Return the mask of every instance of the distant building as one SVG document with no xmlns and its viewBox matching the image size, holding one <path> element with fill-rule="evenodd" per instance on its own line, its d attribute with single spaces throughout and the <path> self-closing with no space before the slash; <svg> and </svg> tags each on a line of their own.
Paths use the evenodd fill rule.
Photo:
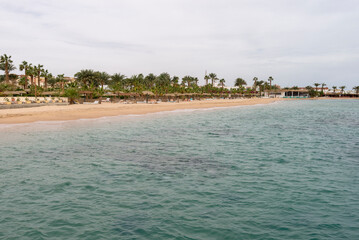
<svg viewBox="0 0 359 240">
<path fill-rule="evenodd" d="M 37 76 L 33 76 L 33 83 L 37 85 L 38 86 L 44 87 L 45 85 L 45 78 L 41 76 L 39 80 Z M 64 77 L 65 81 L 66 82 L 72 82 L 76 81 L 76 78 L 72 77 Z M 24 75 L 17 75 L 16 84 L 21 87 L 23 87 L 24 86 L 20 86 L 19 82 L 23 76 L 24 77 L 26 76 Z M 27 76 L 28 81 L 28 85 L 31 85 L 31 76 Z"/>
<path fill-rule="evenodd" d="M 308 98 L 309 96 L 309 92 L 307 89 L 303 88 L 300 88 L 296 89 L 283 89 L 279 90 L 265 91 L 264 94 L 265 97 L 274 98 Z"/>
</svg>

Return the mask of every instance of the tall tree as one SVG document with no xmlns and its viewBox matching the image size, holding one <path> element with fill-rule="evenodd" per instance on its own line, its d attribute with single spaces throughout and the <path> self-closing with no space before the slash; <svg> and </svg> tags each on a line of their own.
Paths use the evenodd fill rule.
<svg viewBox="0 0 359 240">
<path fill-rule="evenodd" d="M 342 95 L 344 92 L 344 88 L 345 90 L 346 86 L 341 86 L 339 87 L 341 90 Z"/>
<path fill-rule="evenodd" d="M 30 77 L 30 83 L 32 87 L 34 84 L 34 77 L 36 74 L 36 72 L 33 66 L 31 65 L 33 64 L 29 64 L 28 69 L 28 74 Z"/>
<path fill-rule="evenodd" d="M 156 86 L 164 87 L 165 88 L 169 86 L 170 86 L 171 82 L 171 79 L 170 74 L 169 74 L 165 72 L 163 73 L 161 73 L 156 79 Z"/>
<path fill-rule="evenodd" d="M 258 78 L 256 77 L 253 78 L 254 83 L 252 88 L 256 91 Z"/>
<path fill-rule="evenodd" d="M 198 86 L 199 79 L 197 77 L 193 77 L 193 79 L 192 83 L 194 86 Z"/>
<path fill-rule="evenodd" d="M 333 88 L 333 92 L 335 93 L 337 88 L 336 86 L 331 87 Z"/>
<path fill-rule="evenodd" d="M 219 80 L 218 79 L 216 74 L 215 73 L 211 73 L 208 75 L 211 80 L 212 88 L 214 85 L 215 81 Z"/>
<path fill-rule="evenodd" d="M 44 77 L 44 88 L 47 89 L 48 79 L 53 76 L 51 75 L 52 74 L 47 71 L 49 70 L 44 70 L 44 68 L 41 73 L 41 77 Z"/>
<path fill-rule="evenodd" d="M 56 78 L 50 73 L 48 76 L 48 84 L 52 87 L 50 88 L 55 88 L 55 86 L 57 82 Z"/>
<path fill-rule="evenodd" d="M 220 79 L 219 82 L 222 88 L 224 88 L 225 79 Z"/>
<path fill-rule="evenodd" d="M 173 76 L 171 81 L 171 85 L 174 86 L 178 86 L 179 82 L 179 77 L 177 76 Z"/>
<path fill-rule="evenodd" d="M 24 73 L 26 80 L 25 82 L 23 79 L 24 85 L 24 89 L 28 88 L 27 87 L 28 80 L 28 76 L 29 70 L 28 72 L 29 67 L 31 64 L 30 65 L 25 61 L 23 61 L 19 66 L 20 71 L 23 71 L 24 69 Z"/>
<path fill-rule="evenodd" d="M 43 65 L 39 64 L 38 65 L 34 67 L 34 71 L 35 70 L 38 82 L 37 85 L 40 86 L 40 82 L 41 82 L 40 80 L 41 74 L 43 70 Z M 35 84 L 36 86 L 36 81 Z"/>
<path fill-rule="evenodd" d="M 61 92 L 64 93 L 64 91 L 65 79 L 64 74 L 59 74 L 58 76 L 57 74 L 56 81 L 60 83 L 61 87 Z"/>
<path fill-rule="evenodd" d="M 324 90 L 324 86 L 326 86 L 325 82 L 324 84 L 323 82 L 321 85 L 321 91 L 323 94 Z"/>
<path fill-rule="evenodd" d="M 9 80 L 10 80 L 9 76 L 10 72 L 16 69 L 16 68 L 13 64 L 13 59 L 12 61 L 11 56 L 8 56 L 5 54 L 0 57 L 0 69 L 4 71 L 5 73 L 5 83 L 8 84 L 9 84 Z"/>
<path fill-rule="evenodd" d="M 353 90 L 355 90 L 357 95 L 358 93 L 359 95 L 359 86 L 355 86 L 354 88 L 353 86 Z"/>
<path fill-rule="evenodd" d="M 108 84 L 110 77 L 110 75 L 105 72 L 100 72 L 98 78 L 99 76 L 99 81 L 101 85 L 101 89 L 103 90 L 105 84 Z"/>
<path fill-rule="evenodd" d="M 211 78 L 206 74 L 204 78 L 206 83 L 207 86 L 208 84 L 208 80 Z"/>
<path fill-rule="evenodd" d="M 24 90 L 26 89 L 28 80 L 25 76 L 22 76 L 19 81 L 18 84 L 23 86 Z"/>
<path fill-rule="evenodd" d="M 85 69 L 78 72 L 75 74 L 76 80 L 80 85 L 81 83 L 82 87 L 86 89 L 91 87 L 92 86 L 98 86 L 98 73 L 95 72 L 91 69 Z"/>
<path fill-rule="evenodd" d="M 237 78 L 235 81 L 235 86 L 239 87 L 243 87 L 242 86 L 247 84 L 245 80 L 241 78 Z"/>
<path fill-rule="evenodd" d="M 116 73 L 111 76 L 110 88 L 115 91 L 118 92 L 123 89 L 125 88 L 126 76 L 120 73 Z"/>
<path fill-rule="evenodd" d="M 264 85 L 265 87 L 264 83 L 266 82 L 262 81 L 257 81 L 257 85 L 259 88 L 259 92 L 260 96 L 262 96 L 262 92 L 264 89 Z"/>
<path fill-rule="evenodd" d="M 314 84 L 316 91 L 317 93 L 318 91 L 318 87 L 321 85 L 318 83 L 314 83 Z"/>
<path fill-rule="evenodd" d="M 272 88 L 272 81 L 274 80 L 272 76 L 271 75 L 268 79 L 268 80 L 270 84 L 269 89 L 271 92 Z"/>
<path fill-rule="evenodd" d="M 182 80 L 182 85 L 185 86 L 186 86 L 187 83 L 187 87 L 190 88 L 193 81 L 193 77 L 187 75 L 183 77 Z"/>
</svg>

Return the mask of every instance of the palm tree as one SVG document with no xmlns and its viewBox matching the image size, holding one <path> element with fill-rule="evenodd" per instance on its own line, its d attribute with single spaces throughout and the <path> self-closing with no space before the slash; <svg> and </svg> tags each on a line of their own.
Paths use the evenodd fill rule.
<svg viewBox="0 0 359 240">
<path fill-rule="evenodd" d="M 220 82 L 222 89 L 224 87 L 225 79 L 220 79 L 219 82 Z"/>
<path fill-rule="evenodd" d="M 99 76 L 99 80 L 101 85 L 101 89 L 103 90 L 103 86 L 109 82 L 110 76 L 110 75 L 105 72 L 100 72 L 98 78 Z"/>
<path fill-rule="evenodd" d="M 212 82 L 212 87 L 213 87 L 216 80 L 218 80 L 217 75 L 215 73 L 211 73 L 208 75 Z"/>
<path fill-rule="evenodd" d="M 20 84 L 18 85 L 22 85 L 24 89 L 25 90 L 27 86 L 28 79 L 24 76 L 22 77 L 21 77 L 18 83 Z"/>
<path fill-rule="evenodd" d="M 317 83 L 314 83 L 315 89 L 316 87 L 316 92 L 318 92 L 318 86 L 321 84 Z"/>
<path fill-rule="evenodd" d="M 34 85 L 34 75 L 36 74 L 34 70 L 34 68 L 31 63 L 27 66 L 27 75 L 30 76 L 30 84 L 31 86 Z"/>
<path fill-rule="evenodd" d="M 59 82 L 61 85 L 61 92 L 64 93 L 64 87 L 65 81 L 64 74 L 59 74 L 58 76 L 57 74 L 56 81 Z"/>
<path fill-rule="evenodd" d="M 69 104 L 74 104 L 76 99 L 80 98 L 79 97 L 79 92 L 77 88 L 68 88 L 67 90 L 66 88 L 65 95 L 65 96 L 69 98 Z"/>
<path fill-rule="evenodd" d="M 43 76 L 45 80 L 44 83 L 44 88 L 47 89 L 48 80 L 51 76 L 52 77 L 51 73 L 48 72 L 48 70 L 44 70 L 43 68 L 41 75 L 42 78 Z"/>
<path fill-rule="evenodd" d="M 335 86 L 332 87 L 335 94 L 337 87 Z"/>
<path fill-rule="evenodd" d="M 346 86 L 341 86 L 338 88 L 340 88 L 342 92 L 341 91 L 342 95 L 344 92 L 344 88 L 345 90 Z"/>
<path fill-rule="evenodd" d="M 185 75 L 182 79 L 182 85 L 185 86 L 186 86 L 187 83 L 187 87 L 190 88 L 192 83 L 193 79 L 192 77 L 187 75 L 186 77 Z"/>
<path fill-rule="evenodd" d="M 355 86 L 354 88 L 353 86 L 353 90 L 355 90 L 357 95 L 358 93 L 359 95 L 359 86 Z"/>
<path fill-rule="evenodd" d="M 171 81 L 171 85 L 173 86 L 177 86 L 179 82 L 179 77 L 177 76 L 173 76 Z"/>
<path fill-rule="evenodd" d="M 55 88 L 55 86 L 57 82 L 56 78 L 51 74 L 49 74 L 48 77 L 48 84 L 52 87 L 50 88 Z"/>
<path fill-rule="evenodd" d="M 13 62 L 11 58 L 11 56 L 8 56 L 5 54 L 0 57 L 0 69 L 4 71 L 5 71 L 5 80 L 6 84 L 9 84 L 9 80 L 10 80 L 9 76 L 10 72 L 16 69 L 16 67 L 12 64 Z"/>
<path fill-rule="evenodd" d="M 272 81 L 274 80 L 272 76 L 271 75 L 268 79 L 268 80 L 270 83 L 270 90 L 269 88 L 270 92 L 272 88 Z"/>
<path fill-rule="evenodd" d="M 34 68 L 31 63 L 30 65 L 29 63 L 28 70 L 28 74 L 30 77 L 30 81 L 32 87 L 34 84 L 34 76 L 36 73 Z"/>
<path fill-rule="evenodd" d="M 115 87 L 118 93 L 119 90 L 124 88 L 125 86 L 126 76 L 120 73 L 115 73 L 117 74 L 113 74 L 111 78 L 111 85 L 110 83 L 112 90 Z"/>
<path fill-rule="evenodd" d="M 38 81 L 38 86 L 40 86 L 40 77 L 43 70 L 43 65 L 39 64 L 38 65 L 34 67 L 34 71 L 35 70 Z M 36 81 L 35 84 L 36 86 Z"/>
<path fill-rule="evenodd" d="M 22 71 L 24 70 L 24 74 L 26 79 L 24 86 L 24 89 L 28 88 L 27 87 L 28 71 L 29 67 L 31 64 L 30 65 L 25 61 L 24 61 L 20 64 L 19 68 L 21 72 Z"/>
<path fill-rule="evenodd" d="M 198 77 L 195 77 L 193 81 L 196 87 L 197 86 L 198 87 L 199 80 Z"/>
<path fill-rule="evenodd" d="M 239 87 L 243 87 L 242 86 L 247 84 L 245 80 L 241 78 L 237 78 L 235 81 L 235 86 Z"/>
<path fill-rule="evenodd" d="M 92 85 L 97 86 L 98 84 L 98 73 L 95 72 L 91 69 L 84 69 L 86 70 L 82 70 L 74 75 L 75 76 L 77 81 L 81 84 L 84 89 L 88 88 Z"/>
<path fill-rule="evenodd" d="M 324 86 L 326 86 L 325 82 L 324 84 L 323 82 L 321 85 L 321 91 L 323 94 L 324 90 Z"/>
<path fill-rule="evenodd" d="M 161 86 L 159 87 L 165 88 L 171 85 L 171 79 L 170 74 L 169 74 L 165 72 L 163 73 L 162 73 L 157 77 L 155 81 L 156 85 L 157 86 Z"/>
<path fill-rule="evenodd" d="M 259 88 L 260 96 L 262 96 L 262 90 L 264 90 L 264 83 L 266 82 L 262 81 L 257 81 L 256 85 L 260 87 Z"/>
<path fill-rule="evenodd" d="M 252 87 L 255 91 L 256 90 L 258 78 L 256 77 L 253 78 L 254 83 Z"/>
<path fill-rule="evenodd" d="M 37 86 L 40 86 L 40 77 L 43 70 L 43 65 L 38 64 L 38 65 L 33 67 L 33 71 L 32 73 L 37 76 L 38 82 L 38 84 L 36 84 L 36 80 L 34 84 L 35 90 L 35 98 L 37 98 Z"/>
<path fill-rule="evenodd" d="M 208 80 L 211 78 L 207 75 L 205 75 L 204 80 L 205 78 L 206 85 L 208 85 Z"/>
</svg>

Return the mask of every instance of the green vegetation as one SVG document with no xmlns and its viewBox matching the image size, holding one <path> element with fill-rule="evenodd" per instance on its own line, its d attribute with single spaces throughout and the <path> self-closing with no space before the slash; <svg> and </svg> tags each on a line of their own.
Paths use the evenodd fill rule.
<svg viewBox="0 0 359 240">
<path fill-rule="evenodd" d="M 242 78 L 238 77 L 235 81 L 235 88 L 229 88 L 225 86 L 226 80 L 218 77 L 216 73 L 210 73 L 204 76 L 205 86 L 199 86 L 199 79 L 195 76 L 186 75 L 180 79 L 178 76 L 172 76 L 166 72 L 155 75 L 154 73 L 133 75 L 128 77 L 121 73 L 116 73 L 112 75 L 105 72 L 95 71 L 91 69 L 84 69 L 74 74 L 74 78 L 66 77 L 63 74 L 53 75 L 41 64 L 33 64 L 23 60 L 19 66 L 19 70 L 23 71 L 23 75 L 10 74 L 16 68 L 13 63 L 12 57 L 5 54 L 0 57 L 0 70 L 4 71 L 5 75 L 0 75 L 0 92 L 9 91 L 26 91 L 28 95 L 38 96 L 45 92 L 56 93 L 57 96 L 67 96 L 73 104 L 78 97 L 86 95 L 91 98 L 101 98 L 105 95 L 115 96 L 119 97 L 126 94 L 139 95 L 146 91 L 150 92 L 157 96 L 164 96 L 170 94 L 186 94 L 195 93 L 199 95 L 206 94 L 203 96 L 214 95 L 224 97 L 234 94 L 240 94 L 247 97 L 256 96 L 261 96 L 266 92 L 278 91 L 280 86 L 272 85 L 274 79 L 271 75 L 267 81 L 260 80 L 256 77 L 253 78 L 253 87 L 244 87 L 248 83 Z M 323 96 L 325 84 L 314 83 L 315 89 L 309 86 L 306 88 L 311 97 Z M 289 90 L 303 90 L 295 86 Z M 340 87 L 342 94 L 344 93 L 345 86 Z M 358 94 L 358 87 L 353 88 Z M 334 93 L 338 87 L 333 86 Z M 318 91 L 321 85 L 321 92 Z"/>
<path fill-rule="evenodd" d="M 13 59 L 12 61 L 11 56 L 8 56 L 5 54 L 0 57 L 0 70 L 3 70 L 5 73 L 5 83 L 8 84 L 10 83 L 10 78 L 9 76 L 11 71 L 15 70 L 16 68 L 13 64 Z"/>
</svg>

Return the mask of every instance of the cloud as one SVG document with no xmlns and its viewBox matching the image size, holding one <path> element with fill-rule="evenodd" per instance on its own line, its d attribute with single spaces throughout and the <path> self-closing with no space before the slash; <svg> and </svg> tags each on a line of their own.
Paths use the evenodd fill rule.
<svg viewBox="0 0 359 240">
<path fill-rule="evenodd" d="M 354 0 L 341 1 L 333 0 L 308 0 L 298 1 L 276 0 L 226 0 L 222 1 L 206 0 L 124 0 L 120 1 L 112 0 L 81 0 L 69 1 L 20 0 L 3 2 L 0 12 L 0 53 L 11 54 L 18 64 L 23 60 L 45 64 L 53 74 L 64 73 L 69 76 L 84 68 L 92 68 L 111 73 L 120 72 L 128 75 L 153 72 L 157 74 L 164 71 L 180 76 L 191 74 L 203 79 L 204 71 L 215 72 L 231 86 L 237 77 L 243 77 L 249 82 L 256 76 L 265 81 L 269 76 L 275 77 L 275 83 L 285 86 L 303 86 L 319 82 L 326 82 L 329 86 L 340 84 L 350 86 L 359 85 L 359 72 L 356 67 L 359 63 L 359 50 L 356 42 L 359 36 L 359 31 L 355 24 L 359 21 L 359 3 Z"/>
</svg>

